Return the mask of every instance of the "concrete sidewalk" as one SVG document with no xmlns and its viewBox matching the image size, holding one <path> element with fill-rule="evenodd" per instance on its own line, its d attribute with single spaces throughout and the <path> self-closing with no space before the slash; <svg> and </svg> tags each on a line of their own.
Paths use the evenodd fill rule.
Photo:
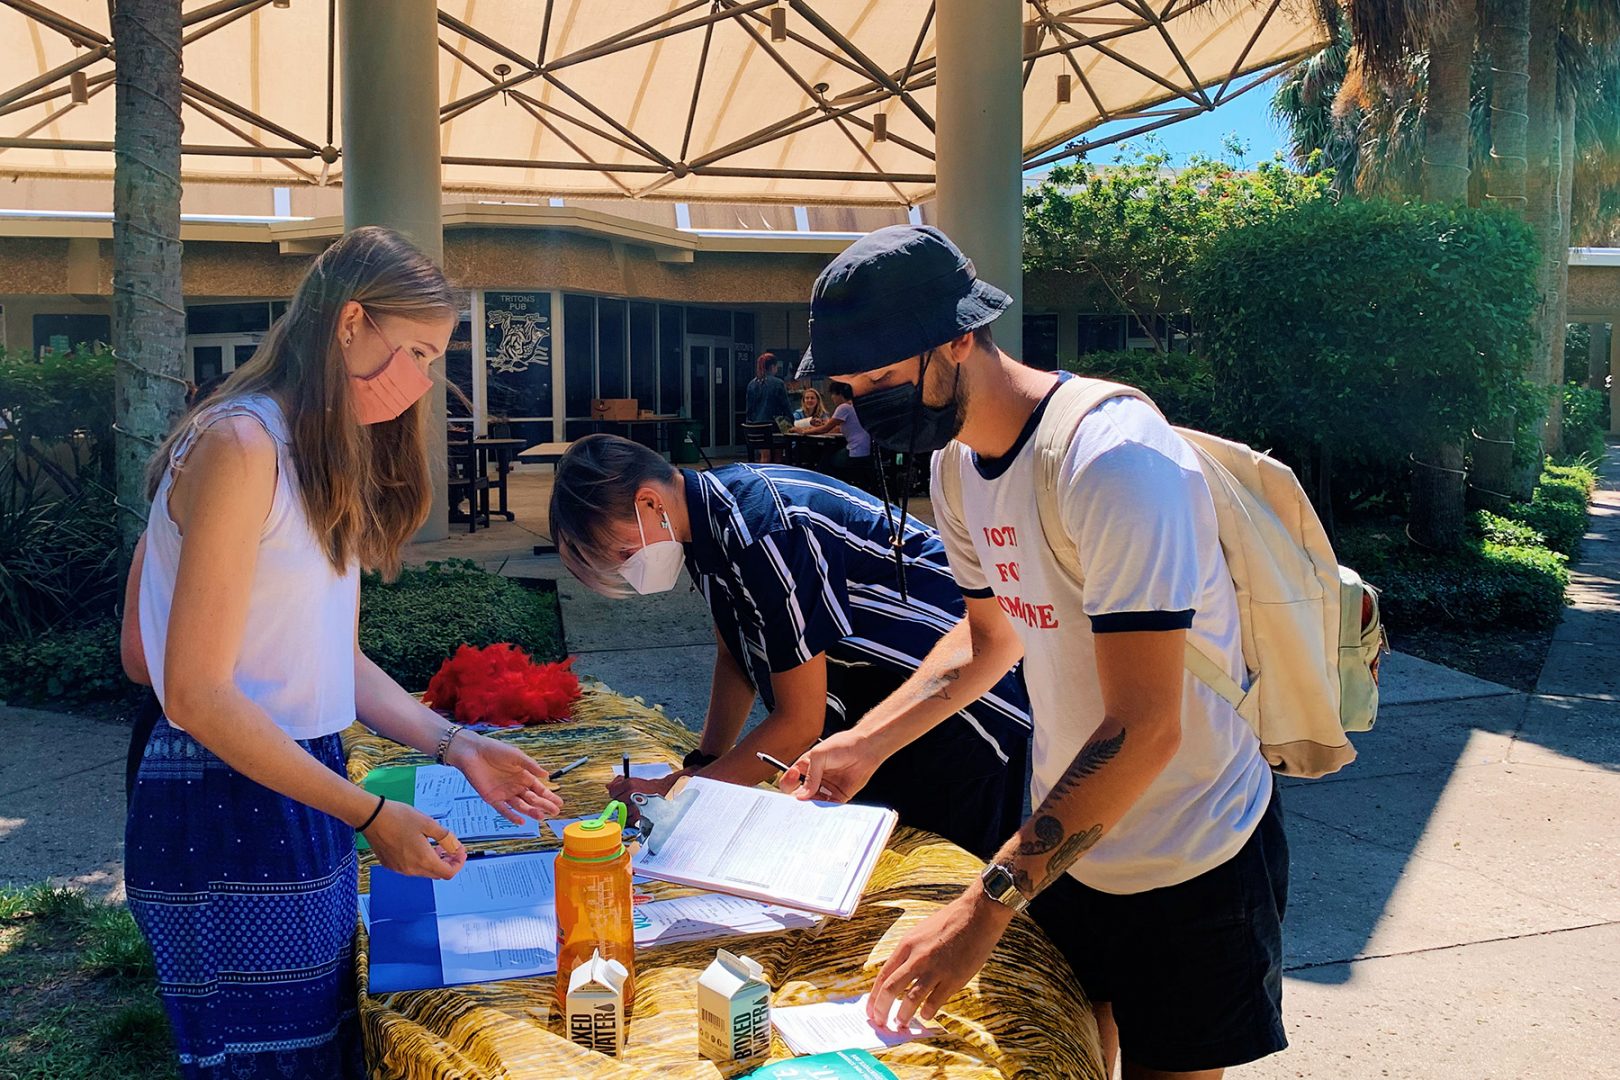
<svg viewBox="0 0 1620 1080">
<path fill-rule="evenodd" d="M 1355 740 L 1361 758 L 1337 777 L 1283 786 L 1292 862 L 1285 1006 L 1291 1049 L 1233 1074 L 1237 1078 L 1384 1077 L 1418 1080 L 1559 1080 L 1620 1075 L 1620 751 L 1620 451 L 1612 447 L 1570 607 L 1552 646 L 1537 694 L 1527 695 L 1397 653 L 1387 660 L 1380 726 Z M 128 728 L 0 707 L 9 753 L 0 759 L 0 881 L 69 880 L 105 897 L 121 897 L 122 764 Z M 583 672 L 658 704 L 694 728 L 701 724 L 715 649 L 706 609 L 684 583 L 671 593 L 619 603 L 603 601 L 579 588 L 551 559 L 508 559 L 486 532 L 454 552 L 518 574 L 558 579 L 570 648 Z"/>
</svg>

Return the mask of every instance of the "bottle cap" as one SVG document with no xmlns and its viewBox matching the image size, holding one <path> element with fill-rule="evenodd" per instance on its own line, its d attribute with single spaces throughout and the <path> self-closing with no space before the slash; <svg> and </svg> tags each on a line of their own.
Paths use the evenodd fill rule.
<svg viewBox="0 0 1620 1080">
<path fill-rule="evenodd" d="M 603 861 L 617 857 L 624 849 L 622 834 L 626 816 L 625 806 L 617 801 L 611 801 L 597 818 L 574 822 L 564 829 L 564 856 L 579 860 Z M 618 820 L 610 820 L 614 815 Z"/>
</svg>

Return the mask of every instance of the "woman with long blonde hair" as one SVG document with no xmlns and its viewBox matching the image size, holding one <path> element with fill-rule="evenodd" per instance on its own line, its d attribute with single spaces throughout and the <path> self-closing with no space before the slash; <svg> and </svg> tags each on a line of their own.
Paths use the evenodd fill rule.
<svg viewBox="0 0 1620 1080">
<path fill-rule="evenodd" d="M 125 666 L 153 686 L 165 713 L 145 743 L 125 826 L 128 905 L 150 944 L 185 1077 L 363 1077 L 352 948 L 356 927 L 355 832 L 365 835 L 382 866 L 408 874 L 448 879 L 466 855 L 451 832 L 411 806 L 370 794 L 347 779 L 339 732 L 355 720 L 462 770 L 479 794 L 510 819 L 553 817 L 561 802 L 544 784 L 547 774 L 518 749 L 459 728 L 423 706 L 364 655 L 357 642 L 359 570 L 365 566 L 396 575 L 402 546 L 428 516 L 431 497 L 424 440 L 431 363 L 443 354 L 457 319 L 456 297 L 433 262 L 389 229 L 365 228 L 349 233 L 318 257 L 254 357 L 208 398 L 159 449 L 149 472 L 152 513 L 131 576 L 125 627 Z"/>
</svg>

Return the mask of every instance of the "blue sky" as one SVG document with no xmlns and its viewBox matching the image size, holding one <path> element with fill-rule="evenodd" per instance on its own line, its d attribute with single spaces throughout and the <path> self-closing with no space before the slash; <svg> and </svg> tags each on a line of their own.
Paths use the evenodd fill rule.
<svg viewBox="0 0 1620 1080">
<path fill-rule="evenodd" d="M 1212 111 L 1159 129 L 1155 134 L 1176 165 L 1183 163 L 1189 154 L 1198 153 L 1215 156 L 1220 154 L 1224 137 L 1234 134 L 1249 144 L 1247 159 L 1250 163 L 1268 159 L 1279 149 L 1286 154 L 1287 141 L 1283 132 L 1270 117 L 1269 110 L 1273 84 L 1257 87 L 1240 97 L 1230 100 Z M 1089 138 L 1104 137 L 1108 134 L 1127 130 L 1145 121 L 1123 121 L 1104 125 L 1088 133 Z M 1090 159 L 1101 164 L 1112 160 L 1117 148 L 1110 146 L 1095 151 Z"/>
</svg>

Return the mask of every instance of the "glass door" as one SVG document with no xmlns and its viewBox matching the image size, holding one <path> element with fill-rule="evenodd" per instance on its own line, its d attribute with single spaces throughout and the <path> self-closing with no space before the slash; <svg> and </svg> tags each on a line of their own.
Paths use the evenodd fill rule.
<svg viewBox="0 0 1620 1080">
<path fill-rule="evenodd" d="M 228 374 L 248 362 L 257 350 L 264 334 L 257 332 L 244 333 L 189 335 L 186 343 L 191 369 L 191 381 L 199 386 Z"/>
<path fill-rule="evenodd" d="M 745 403 L 746 381 L 738 385 L 733 369 L 733 348 L 731 340 L 687 333 L 686 338 L 689 364 L 692 419 L 703 424 L 706 451 L 729 455 L 743 443 L 739 423 Z"/>
</svg>

